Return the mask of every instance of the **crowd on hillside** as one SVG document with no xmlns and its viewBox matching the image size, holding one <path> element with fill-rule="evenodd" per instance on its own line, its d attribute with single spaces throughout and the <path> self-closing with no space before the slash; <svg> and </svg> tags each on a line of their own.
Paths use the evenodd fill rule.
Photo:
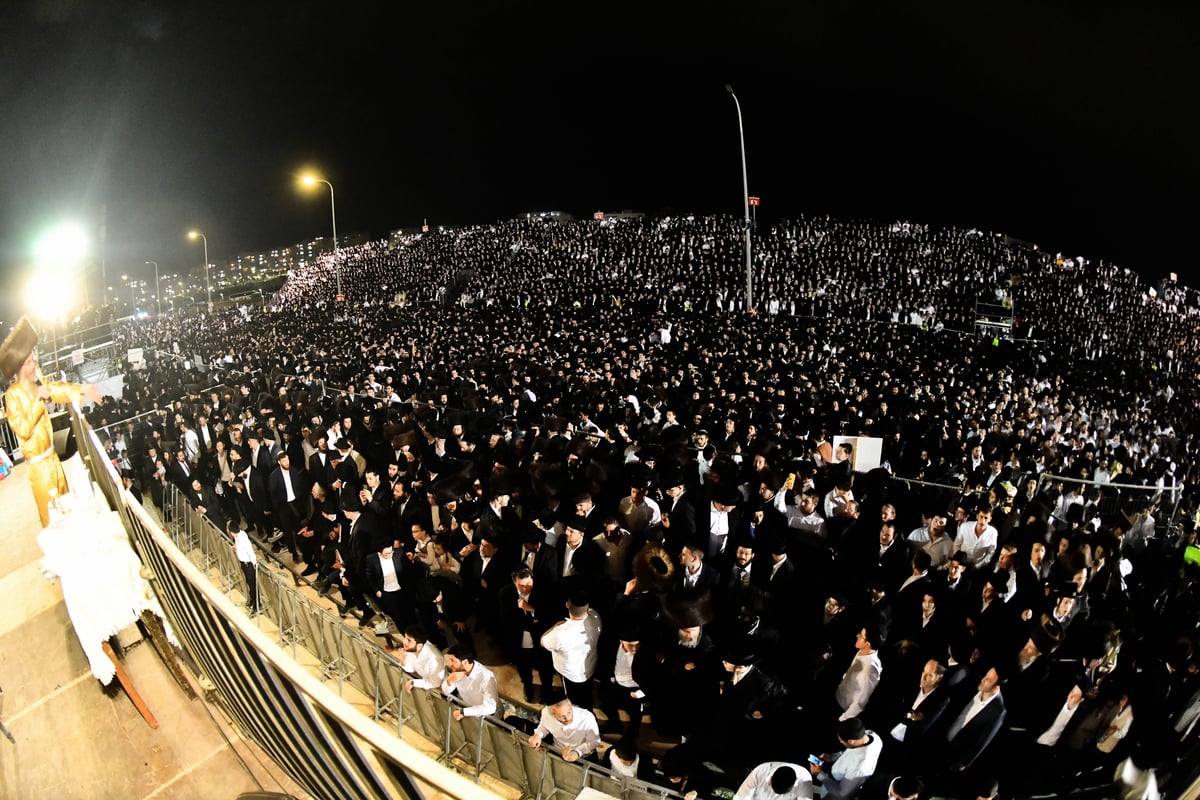
<svg viewBox="0 0 1200 800">
<path fill-rule="evenodd" d="M 1200 712 L 1194 574 L 1181 570 L 1178 544 L 1191 535 L 1196 317 L 1185 286 L 1148 286 L 1129 271 L 1012 247 L 993 234 L 819 219 L 784 223 L 755 235 L 755 308 L 745 309 L 740 222 L 728 218 L 562 222 L 520 220 L 347 249 L 291 276 L 266 314 L 235 312 L 141 322 L 120 331 L 121 344 L 160 351 L 93 420 L 99 425 L 153 411 L 106 430 L 130 483 L 158 503 L 172 480 L 220 527 L 244 522 L 368 622 L 377 611 L 392 618 L 412 654 L 449 650 L 447 684 L 473 713 L 493 713 L 474 637 L 485 636 L 520 670 L 528 700 L 548 701 L 536 737 L 588 758 L 602 734 L 618 737 L 613 758 L 628 770 L 641 726 L 679 744 L 658 766 L 680 788 L 708 792 L 714 763 L 754 791 L 847 797 L 889 787 L 976 798 L 999 777 L 1006 795 L 1066 785 L 1131 756 L 1136 767 L 1172 765 Z M 1014 341 L 975 336 L 976 301 L 1013 308 Z M 879 469 L 855 473 L 856 448 L 839 436 L 882 439 Z M 413 671 L 423 689 L 438 676 Z"/>
</svg>

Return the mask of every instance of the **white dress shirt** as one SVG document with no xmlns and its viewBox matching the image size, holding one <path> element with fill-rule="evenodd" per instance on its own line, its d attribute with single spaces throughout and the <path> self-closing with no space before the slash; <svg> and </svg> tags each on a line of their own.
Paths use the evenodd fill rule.
<svg viewBox="0 0 1200 800">
<path fill-rule="evenodd" d="M 580 757 L 585 757 L 595 751 L 601 740 L 597 720 L 592 712 L 576 706 L 572 707 L 572 721 L 565 725 L 554 717 L 550 706 L 544 706 L 541 711 L 540 723 L 534 732 L 542 737 L 553 736 L 555 744 L 564 750 L 569 749 L 575 750 Z"/>
<path fill-rule="evenodd" d="M 495 713 L 499 705 L 499 693 L 497 678 L 485 665 L 475 661 L 471 672 L 453 684 L 446 683 L 449 676 L 442 681 L 441 690 L 447 695 L 456 690 L 464 706 L 462 710 L 464 716 L 487 716 Z"/>
</svg>

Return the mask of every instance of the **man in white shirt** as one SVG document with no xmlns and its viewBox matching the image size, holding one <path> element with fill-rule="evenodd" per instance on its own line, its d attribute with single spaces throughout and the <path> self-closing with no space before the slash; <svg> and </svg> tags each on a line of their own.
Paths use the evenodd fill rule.
<svg viewBox="0 0 1200 800">
<path fill-rule="evenodd" d="M 769 761 L 761 764 L 754 768 L 741 784 L 734 796 L 734 800 L 812 800 L 812 776 L 808 769 L 789 762 Z"/>
<path fill-rule="evenodd" d="M 978 510 L 975 522 L 963 522 L 958 529 L 954 544 L 954 552 L 964 552 L 977 570 L 987 566 L 996 550 L 998 541 L 998 531 L 990 523 L 993 514 L 989 507 L 985 506 Z"/>
<path fill-rule="evenodd" d="M 457 721 L 464 718 L 494 715 L 499 707 L 499 693 L 497 678 L 488 668 L 477 661 L 473 650 L 463 644 L 457 644 L 447 649 L 446 660 L 449 671 L 441 685 L 442 692 L 447 695 L 455 692 L 464 707 L 454 709 L 453 716 Z"/>
<path fill-rule="evenodd" d="M 255 551 L 247 533 L 234 521 L 227 521 L 226 526 L 227 533 L 232 537 L 235 555 L 242 569 L 247 585 L 247 600 L 246 607 L 250 617 L 257 616 L 260 610 L 258 598 L 256 568 L 257 560 Z"/>
<path fill-rule="evenodd" d="M 591 711 L 573 705 L 568 698 L 553 704 L 543 707 L 539 724 L 529 740 L 530 745 L 537 749 L 542 749 L 545 738 L 552 737 L 554 745 L 559 748 L 563 759 L 570 762 L 585 758 L 594 753 L 601 740 L 596 718 Z"/>
<path fill-rule="evenodd" d="M 1039 734 L 1036 739 L 1036 743 L 1048 748 L 1052 748 L 1057 745 L 1062 735 L 1081 705 L 1084 698 L 1084 693 L 1078 685 L 1074 685 L 1069 692 L 1064 703 L 1048 728 Z"/>
<path fill-rule="evenodd" d="M 423 689 L 430 690 L 440 686 L 445 678 L 445 667 L 443 655 L 436 646 L 429 642 L 419 625 L 410 625 L 404 632 L 401 642 L 401 648 L 393 653 L 406 673 L 416 677 L 406 680 L 404 687 L 405 693 L 411 693 L 415 689 Z"/>
<path fill-rule="evenodd" d="M 837 734 L 839 741 L 845 748 L 840 754 L 821 754 L 819 764 L 811 764 L 809 769 L 814 781 L 819 781 L 825 791 L 824 796 L 836 800 L 847 800 L 855 795 L 859 788 L 874 774 L 883 746 L 882 738 L 870 730 L 857 718 L 853 717 L 838 723 Z"/>
<path fill-rule="evenodd" d="M 882 664 L 877 651 L 880 643 L 878 633 L 875 626 L 860 628 L 856 640 L 857 653 L 845 673 L 835 692 L 835 699 L 844 712 L 837 718 L 842 721 L 861 716 L 881 678 Z"/>
<path fill-rule="evenodd" d="M 600 694 L 600 708 L 605 714 L 606 720 L 601 730 L 606 733 L 622 733 L 623 739 L 636 740 L 642 722 L 644 693 L 634 676 L 634 663 L 640 648 L 640 632 L 635 624 L 627 624 L 619 633 L 619 642 L 615 652 L 611 675 L 607 681 L 601 681 Z M 622 728 L 619 712 L 623 709 L 628 713 L 630 720 L 628 729 Z"/>
<path fill-rule="evenodd" d="M 598 655 L 597 648 L 602 626 L 599 614 L 590 608 L 585 598 L 576 591 L 567 601 L 568 617 L 552 626 L 541 638 L 541 645 L 550 652 L 554 668 L 563 680 L 565 692 L 575 705 L 590 710 L 593 705 L 592 677 L 595 671 Z"/>
<path fill-rule="evenodd" d="M 660 505 L 646 494 L 651 482 L 648 475 L 635 477 L 630 488 L 630 494 L 619 501 L 618 513 L 622 526 L 633 534 L 644 537 L 650 529 L 661 522 Z"/>
<path fill-rule="evenodd" d="M 944 568 L 954 551 L 954 541 L 947 532 L 947 516 L 941 512 L 935 512 L 929 519 L 928 525 L 917 529 L 909 534 L 908 539 L 914 552 L 919 549 L 929 554 L 931 561 L 931 569 L 939 569 Z"/>
<path fill-rule="evenodd" d="M 800 497 L 798 506 L 787 506 L 787 523 L 789 528 L 804 531 L 812 534 L 823 540 L 826 536 L 826 519 L 818 512 L 819 498 L 815 492 L 806 491 Z"/>
</svg>

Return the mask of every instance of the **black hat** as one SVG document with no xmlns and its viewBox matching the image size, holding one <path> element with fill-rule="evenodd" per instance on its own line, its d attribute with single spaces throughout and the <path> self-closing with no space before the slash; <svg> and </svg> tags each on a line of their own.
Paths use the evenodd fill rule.
<svg viewBox="0 0 1200 800">
<path fill-rule="evenodd" d="M 743 498 L 741 493 L 735 486 L 719 483 L 714 486 L 711 491 L 711 499 L 715 502 L 725 506 L 734 506 L 742 502 Z"/>
<path fill-rule="evenodd" d="M 744 643 L 740 643 L 731 646 L 726 649 L 722 657 L 723 661 L 739 666 L 747 666 L 757 663 L 760 659 L 760 654 Z"/>
<path fill-rule="evenodd" d="M 652 476 L 649 468 L 644 465 L 638 464 L 634 464 L 630 471 L 629 478 L 629 484 L 631 488 L 644 490 L 649 489 L 652 483 Z"/>
<path fill-rule="evenodd" d="M 335 444 L 335 449 L 342 451 L 349 451 L 351 448 L 351 443 L 344 437 L 340 437 Z"/>
<path fill-rule="evenodd" d="M 664 470 L 660 479 L 660 484 L 663 489 L 666 489 L 685 485 L 686 481 L 683 470 L 677 467 Z"/>
<path fill-rule="evenodd" d="M 996 572 L 987 577 L 987 582 L 996 592 L 998 596 L 1003 597 L 1008 594 L 1008 582 L 1007 577 L 1002 573 Z"/>
<path fill-rule="evenodd" d="M 636 619 L 630 618 L 624 620 L 617 625 L 617 636 L 620 641 L 633 642 L 639 642 L 643 634 L 643 625 Z"/>
<path fill-rule="evenodd" d="M 663 596 L 661 603 L 663 613 L 670 624 L 678 628 L 689 628 L 705 625 L 711 622 L 715 615 L 710 592 L 706 589 L 700 592 L 690 591 L 674 592 Z"/>
<path fill-rule="evenodd" d="M 487 495 L 487 499 L 490 500 L 500 496 L 510 496 L 512 493 L 512 488 L 511 481 L 507 478 L 499 477 L 494 479 L 489 483 Z"/>
<path fill-rule="evenodd" d="M 587 531 L 587 518 L 581 515 L 575 514 L 568 516 L 565 522 L 566 527 L 585 532 Z"/>
<path fill-rule="evenodd" d="M 466 501 L 458 504 L 453 515 L 461 522 L 465 522 L 469 523 L 478 522 L 481 518 L 481 505 L 476 501 Z"/>
<path fill-rule="evenodd" d="M 342 511 L 357 512 L 362 511 L 363 505 L 357 493 L 353 492 L 343 492 L 340 499 L 340 507 Z"/>
<path fill-rule="evenodd" d="M 956 562 L 965 566 L 970 566 L 971 562 L 970 559 L 964 551 L 958 551 L 951 556 L 949 560 Z"/>
</svg>

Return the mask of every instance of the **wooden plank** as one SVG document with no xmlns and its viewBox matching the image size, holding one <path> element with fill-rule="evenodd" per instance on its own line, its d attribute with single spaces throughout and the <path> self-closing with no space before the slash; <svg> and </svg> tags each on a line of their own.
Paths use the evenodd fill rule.
<svg viewBox="0 0 1200 800">
<path fill-rule="evenodd" d="M 159 725 L 156 719 L 136 689 L 117 657 L 110 644 L 106 640 L 102 646 L 104 651 L 114 665 L 116 672 L 116 676 L 137 709 L 152 729 L 158 729 Z"/>
</svg>

